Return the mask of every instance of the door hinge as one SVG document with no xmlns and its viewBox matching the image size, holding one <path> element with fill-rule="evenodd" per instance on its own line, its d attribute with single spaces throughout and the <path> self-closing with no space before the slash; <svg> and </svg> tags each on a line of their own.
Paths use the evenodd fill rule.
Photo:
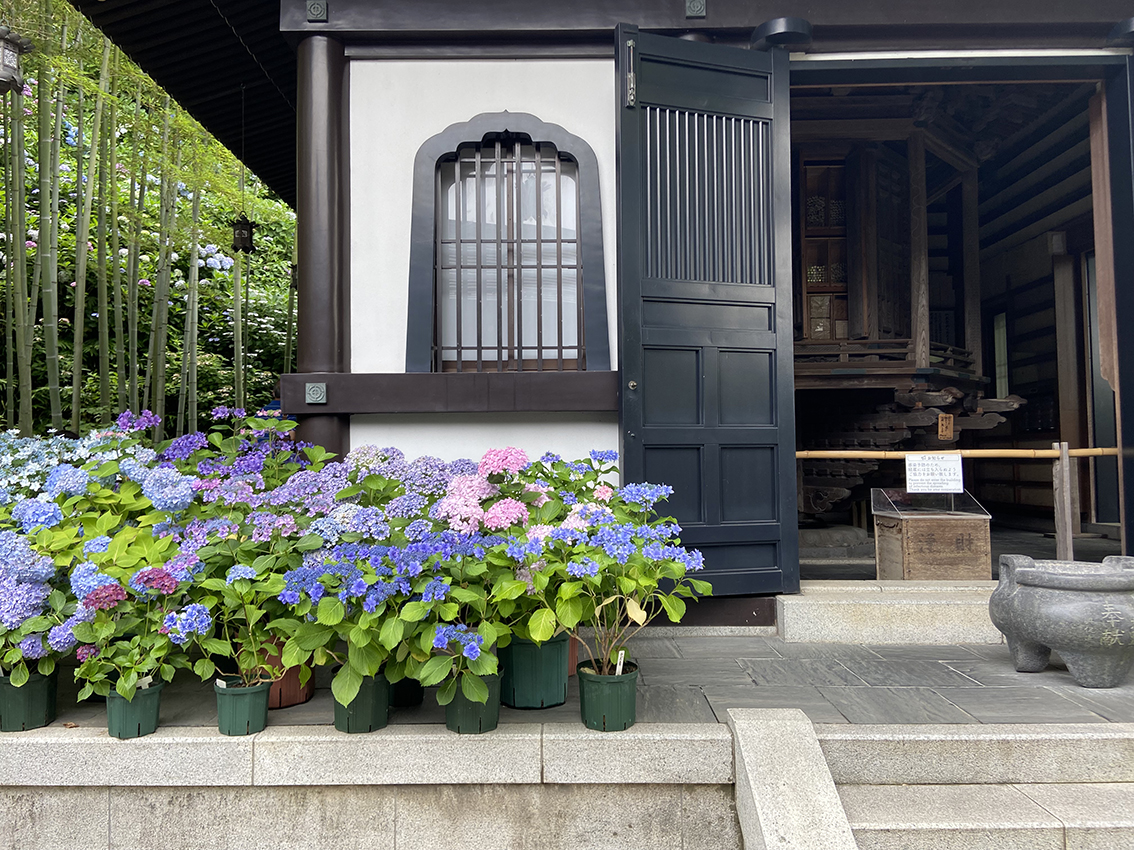
<svg viewBox="0 0 1134 850">
<path fill-rule="evenodd" d="M 625 106 L 633 109 L 636 105 L 636 95 L 635 48 L 636 43 L 634 39 L 629 39 L 625 42 L 626 50 L 626 75 Z"/>
</svg>

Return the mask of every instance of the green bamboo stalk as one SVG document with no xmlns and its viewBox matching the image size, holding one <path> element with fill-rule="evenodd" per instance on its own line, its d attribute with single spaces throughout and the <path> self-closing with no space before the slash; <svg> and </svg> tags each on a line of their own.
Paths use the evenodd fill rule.
<svg viewBox="0 0 1134 850">
<path fill-rule="evenodd" d="M 117 412 L 122 412 L 128 405 L 125 365 L 122 282 L 122 264 L 119 253 L 121 245 L 119 219 L 120 205 L 117 151 L 117 128 L 118 124 L 117 97 L 111 100 L 110 123 L 116 142 L 111 144 L 108 166 L 111 177 L 110 205 L 111 237 L 110 253 L 112 262 L 111 290 L 113 294 L 115 371 L 117 392 Z M 113 92 L 118 92 L 118 75 L 121 52 L 116 50 L 112 75 Z"/>
<path fill-rule="evenodd" d="M 145 211 L 146 173 L 148 168 L 144 148 L 141 143 L 144 133 L 141 117 L 141 85 L 139 84 L 135 97 L 134 114 L 132 127 L 133 143 L 130 171 L 130 203 L 133 219 L 128 248 L 127 279 L 127 303 L 128 381 L 129 385 L 128 406 L 137 413 L 140 409 L 138 346 L 138 276 L 142 217 Z M 143 178 L 138 180 L 139 173 Z"/>
<path fill-rule="evenodd" d="M 7 428 L 14 428 L 16 420 L 15 394 L 16 376 L 14 356 L 14 319 L 13 282 L 15 263 L 13 256 L 14 237 L 12 192 L 5 190 L 5 261 L 4 265 L 5 279 L 4 293 L 5 311 L 4 337 L 6 358 L 5 415 Z M 4 185 L 7 189 L 11 184 L 11 101 L 14 95 L 6 94 L 0 98 L 4 108 L 3 123 L 3 148 L 2 152 Z"/>
<path fill-rule="evenodd" d="M 59 430 L 63 428 L 62 401 L 60 388 L 58 283 L 59 173 L 60 139 L 64 90 L 61 76 L 53 104 L 49 96 L 53 68 L 45 53 L 39 83 L 40 137 L 39 141 L 40 171 L 40 229 L 39 252 L 43 257 L 43 278 L 44 342 L 50 416 L 52 427 Z M 54 114 L 49 139 L 45 130 L 49 103 L 53 106 Z M 44 20 L 51 20 L 52 0 L 43 0 Z M 66 15 L 62 24 L 62 43 L 66 44 L 67 20 Z"/>
<path fill-rule="evenodd" d="M 145 376 L 142 387 L 143 391 L 142 406 L 147 409 L 157 406 L 156 398 L 151 406 L 151 401 L 157 369 L 159 326 L 162 300 L 158 292 L 161 282 L 161 253 L 168 237 L 168 170 L 169 132 L 170 124 L 169 99 L 167 95 L 163 107 L 163 125 L 161 150 L 159 162 L 161 173 L 159 189 L 159 262 L 157 279 L 151 313 L 150 336 Z"/>
<path fill-rule="evenodd" d="M 27 341 L 31 333 L 29 314 L 26 244 L 27 237 L 25 187 L 26 170 L 22 90 L 12 92 L 10 129 L 12 136 L 9 147 L 12 162 L 11 181 L 8 185 L 8 193 L 12 195 L 13 229 L 10 251 L 14 256 L 12 298 L 14 305 L 16 360 L 18 374 L 19 396 L 18 425 L 23 436 L 32 436 L 32 392 L 31 361 Z"/>
<path fill-rule="evenodd" d="M 102 114 L 108 83 L 111 42 L 104 37 L 98 94 L 92 121 L 91 148 L 86 184 L 80 180 L 80 196 L 83 200 L 79 226 L 76 236 L 76 281 L 74 339 L 74 358 L 72 366 L 72 386 L 71 431 L 79 432 L 81 417 L 81 402 L 83 335 L 85 324 L 85 284 L 87 261 L 87 242 L 89 238 L 94 193 L 95 171 L 102 127 Z"/>
<path fill-rule="evenodd" d="M 197 322 L 197 311 L 199 271 L 196 260 L 198 255 L 200 210 L 200 180 L 196 180 L 193 189 L 189 251 L 188 293 L 182 357 L 181 380 L 178 407 L 178 432 L 182 434 L 197 430 L 196 387 Z"/>
<path fill-rule="evenodd" d="M 109 423 L 111 402 L 109 339 L 107 241 L 107 205 L 108 177 L 106 165 L 108 155 L 107 132 L 102 132 L 99 142 L 98 190 L 96 238 L 98 333 L 99 389 L 99 405 L 98 422 Z"/>
</svg>

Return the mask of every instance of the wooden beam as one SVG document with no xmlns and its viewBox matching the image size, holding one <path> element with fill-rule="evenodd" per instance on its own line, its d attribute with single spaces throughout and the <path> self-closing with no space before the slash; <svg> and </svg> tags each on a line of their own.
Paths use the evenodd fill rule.
<svg viewBox="0 0 1134 850">
<path fill-rule="evenodd" d="M 1086 407 L 1086 394 L 1084 383 L 1083 342 L 1080 330 L 1082 325 L 1077 309 L 1080 299 L 1076 289 L 1075 259 L 1067 255 L 1052 256 L 1054 284 L 1057 361 L 1057 391 L 1060 440 L 1065 444 L 1079 446 L 1085 443 L 1081 411 Z M 1081 531 L 1079 467 L 1076 462 L 1066 469 L 1071 498 L 1071 524 L 1074 534 Z"/>
<path fill-rule="evenodd" d="M 958 171 L 965 172 L 977 168 L 979 164 L 975 156 L 957 145 L 961 143 L 945 139 L 939 128 L 929 127 L 924 130 L 926 148 L 937 157 Z"/>
<path fill-rule="evenodd" d="M 1117 336 L 1115 320 L 1115 289 L 1114 242 L 1109 174 L 1109 155 L 1105 89 L 1101 89 L 1091 98 L 1089 106 L 1093 216 L 1095 248 L 1095 268 L 1098 308 L 1101 376 L 1118 392 L 1115 366 L 1117 358 Z"/>
<path fill-rule="evenodd" d="M 978 376 L 983 374 L 982 344 L 983 338 L 982 327 L 979 202 L 978 172 L 973 168 L 962 176 L 962 240 L 963 270 L 964 326 L 965 346 L 973 356 L 973 370 Z"/>
<path fill-rule="evenodd" d="M 911 133 L 908 140 L 908 152 L 910 183 L 910 227 L 911 323 L 912 357 L 917 367 L 924 368 L 929 366 L 930 358 L 929 318 L 929 273 L 925 138 L 924 131 L 918 129 Z"/>
<path fill-rule="evenodd" d="M 815 140 L 848 139 L 858 139 L 882 141 L 893 140 L 905 140 L 909 135 L 913 126 L 912 119 L 906 118 L 893 119 L 813 120 L 792 120 L 791 125 L 792 142 Z"/>
<path fill-rule="evenodd" d="M 956 174 L 927 196 L 927 206 L 932 206 L 946 196 L 957 186 L 962 182 L 963 174 Z"/>
</svg>

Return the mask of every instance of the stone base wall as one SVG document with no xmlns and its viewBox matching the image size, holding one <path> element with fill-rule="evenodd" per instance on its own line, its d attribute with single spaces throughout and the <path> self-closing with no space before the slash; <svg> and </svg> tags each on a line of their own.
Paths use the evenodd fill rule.
<svg viewBox="0 0 1134 850">
<path fill-rule="evenodd" d="M 491 784 L 477 785 L 182 787 L 0 787 L 0 849 L 13 850 L 234 850 L 518 850 L 738 850 L 742 847 L 732 785 L 624 784 Z"/>
</svg>

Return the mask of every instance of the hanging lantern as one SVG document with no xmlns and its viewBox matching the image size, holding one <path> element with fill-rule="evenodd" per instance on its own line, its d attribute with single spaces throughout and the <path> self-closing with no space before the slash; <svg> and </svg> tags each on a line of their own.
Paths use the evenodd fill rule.
<svg viewBox="0 0 1134 850">
<path fill-rule="evenodd" d="M 33 51 L 34 44 L 28 39 L 14 34 L 8 27 L 0 25 L 0 93 L 20 90 L 23 85 L 23 80 L 20 70 L 20 54 Z"/>
<path fill-rule="evenodd" d="M 255 250 L 253 242 L 253 232 L 256 225 L 255 222 L 249 221 L 243 211 L 238 218 L 232 222 L 233 232 L 233 240 L 232 247 L 235 252 L 252 252 Z"/>
</svg>

